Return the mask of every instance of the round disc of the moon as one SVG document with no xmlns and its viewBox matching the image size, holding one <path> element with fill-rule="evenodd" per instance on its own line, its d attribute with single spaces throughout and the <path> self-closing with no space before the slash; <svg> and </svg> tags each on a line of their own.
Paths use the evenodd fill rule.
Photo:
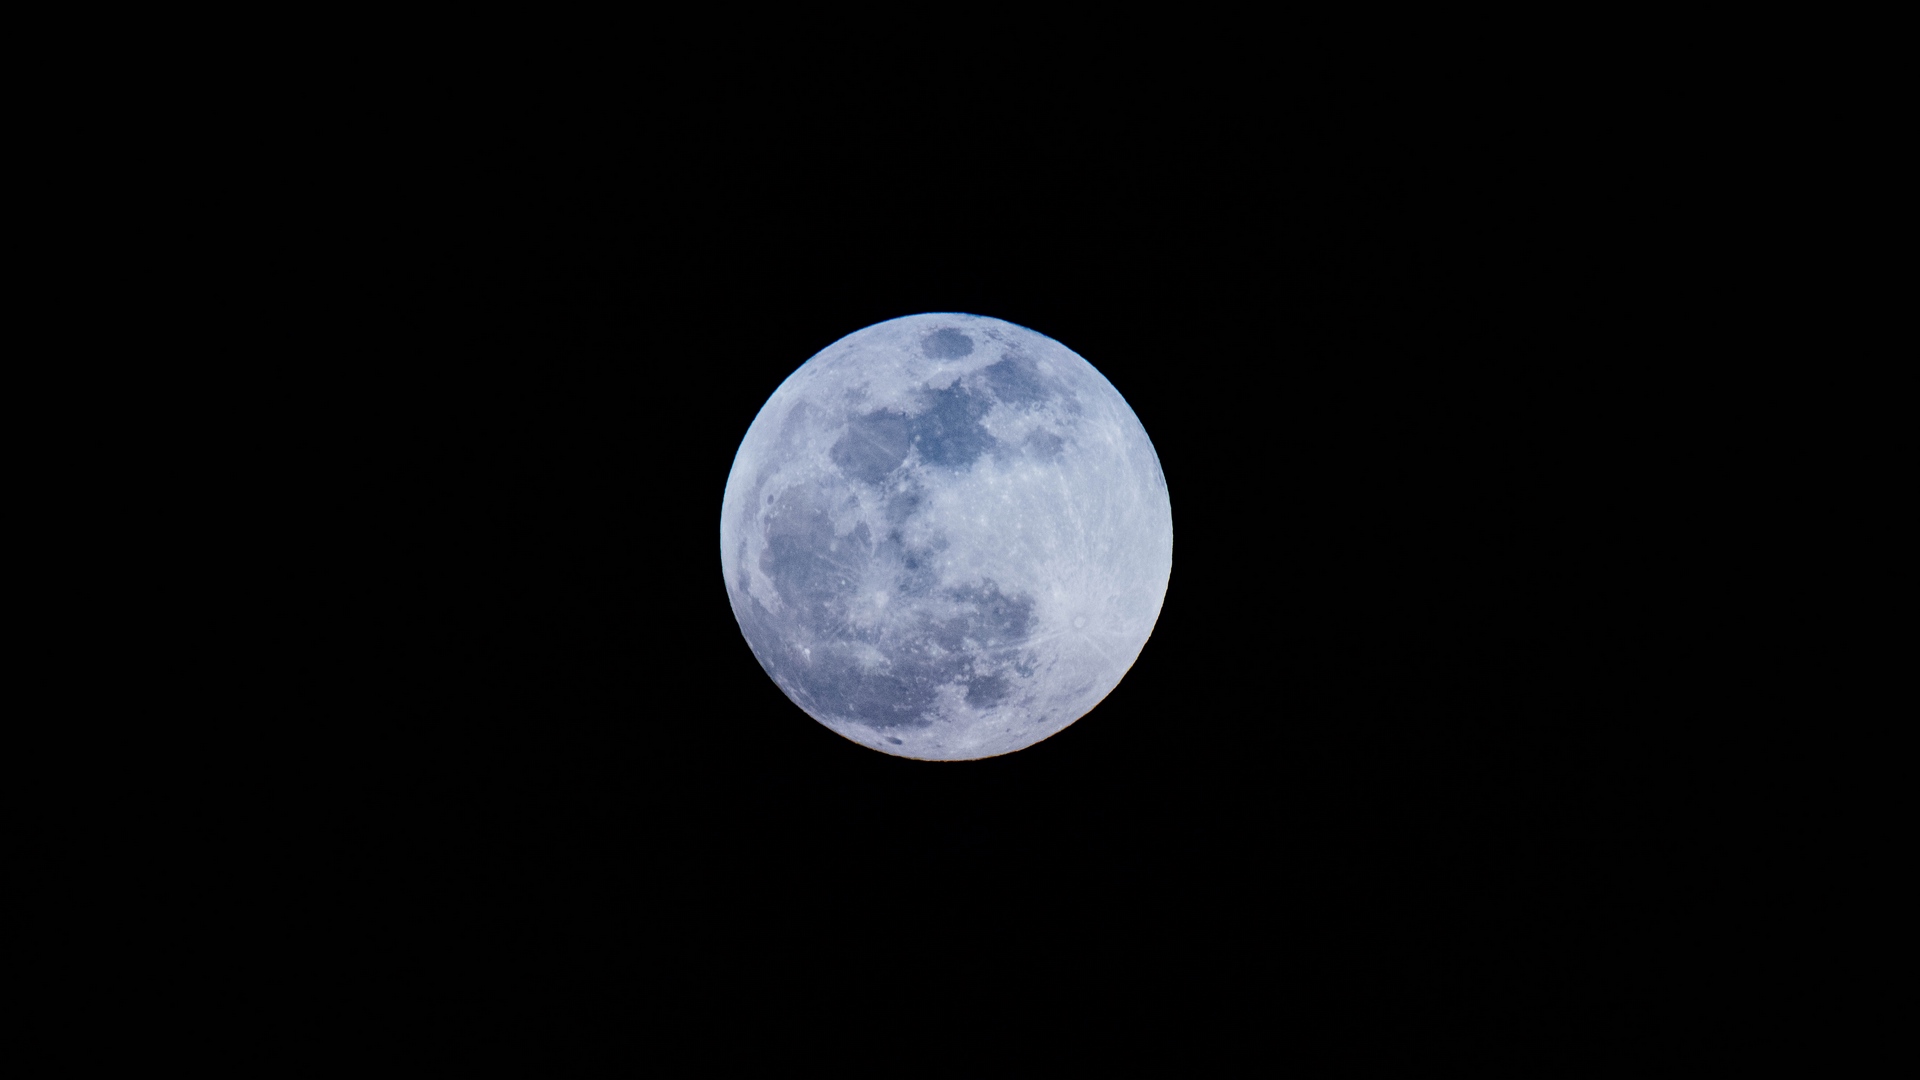
<svg viewBox="0 0 1920 1080">
<path fill-rule="evenodd" d="M 787 378 L 759 412 L 738 449 L 724 494 L 720 533 L 726 588 L 746 641 L 769 676 L 807 715 L 854 742 L 891 754 L 930 761 L 976 759 L 1020 750 L 1058 732 L 1093 709 L 1117 686 L 1143 650 L 1162 606 L 1171 571 L 1172 523 L 1167 486 L 1149 436 L 1121 394 L 1088 361 L 1049 337 L 1004 321 L 966 314 L 920 314 L 871 325 L 828 346 Z"/>
</svg>

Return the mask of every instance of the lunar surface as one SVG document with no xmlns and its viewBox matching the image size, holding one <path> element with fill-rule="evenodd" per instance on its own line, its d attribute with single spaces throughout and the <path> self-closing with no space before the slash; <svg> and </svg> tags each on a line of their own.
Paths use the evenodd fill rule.
<svg viewBox="0 0 1920 1080">
<path fill-rule="evenodd" d="M 1016 751 L 1051 736 L 1084 715 L 1116 687 L 1140 654 L 1160 612 L 1171 571 L 1172 525 L 1168 488 L 1149 437 L 1119 392 L 1084 359 L 1049 337 L 1004 321 L 966 314 L 923 314 L 894 319 L 849 334 L 811 358 L 782 384 L 759 412 L 737 452 L 724 494 L 720 540 L 726 587 L 744 637 L 768 675 L 809 716 L 852 741 L 893 755 L 930 760 L 976 759 Z"/>
</svg>

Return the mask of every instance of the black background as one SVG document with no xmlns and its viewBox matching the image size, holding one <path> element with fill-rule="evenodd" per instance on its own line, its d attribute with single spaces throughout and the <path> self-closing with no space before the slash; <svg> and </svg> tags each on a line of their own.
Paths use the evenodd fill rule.
<svg viewBox="0 0 1920 1080">
<path fill-rule="evenodd" d="M 369 690 L 342 724 L 325 870 L 376 1015 L 398 1026 L 529 1009 L 597 1034 L 732 1049 L 938 1032 L 989 1048 L 1038 1028 L 1111 1047 L 1222 1047 L 1316 1031 L 1372 1046 L 1416 1025 L 1442 1041 L 1566 1048 L 1636 1039 L 1671 1020 L 1634 974 L 1637 952 L 1669 915 L 1660 894 L 1678 858 L 1662 792 L 1677 704 L 1659 696 L 1663 633 L 1645 604 L 1658 541 L 1640 446 L 1655 373 L 1636 366 L 1631 210 L 1606 165 L 1508 129 L 1471 132 L 1440 117 L 1382 127 L 1310 122 L 1310 104 L 1238 94 L 1220 108 L 1067 92 L 993 113 L 961 100 L 911 116 L 765 102 L 738 114 L 651 102 L 612 112 L 483 110 L 484 124 L 430 111 L 392 124 L 349 172 L 347 227 L 362 271 L 335 289 L 340 313 L 371 331 L 337 376 L 357 403 L 339 434 L 364 606 L 352 668 Z M 921 311 L 972 311 L 1032 327 L 1082 354 L 1124 394 L 1153 440 L 1171 489 L 1174 573 L 1151 641 L 1110 698 L 1060 735 L 1001 759 L 937 764 L 890 758 L 838 738 L 785 699 L 748 651 L 726 600 L 716 536 L 721 494 L 739 439 L 781 379 L 833 340 L 880 320 Z"/>
</svg>

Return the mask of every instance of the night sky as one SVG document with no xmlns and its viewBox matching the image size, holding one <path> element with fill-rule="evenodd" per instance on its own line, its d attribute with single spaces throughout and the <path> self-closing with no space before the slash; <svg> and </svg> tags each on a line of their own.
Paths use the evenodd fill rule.
<svg viewBox="0 0 1920 1080">
<path fill-rule="evenodd" d="M 1656 896 L 1677 857 L 1659 788 L 1678 705 L 1659 693 L 1672 628 L 1648 625 L 1659 543 L 1634 426 L 1620 411 L 1654 383 L 1620 333 L 1613 263 L 1589 254 L 1618 222 L 1567 183 L 1571 164 L 1431 131 L 1386 139 L 1145 109 L 1112 116 L 1066 102 L 1028 117 L 1015 136 L 943 116 L 910 126 L 771 114 L 720 128 L 642 109 L 618 121 L 522 123 L 518 140 L 428 126 L 394 140 L 402 167 L 364 194 L 371 266 L 341 300 L 380 342 L 346 371 L 367 393 L 341 451 L 363 525 L 366 709 L 344 723 L 328 875 L 373 969 L 385 1023 L 432 1022 L 509 1002 L 594 1029 L 724 1030 L 757 1000 L 801 1002 L 833 1023 L 801 1025 L 800 1046 L 845 1027 L 909 1032 L 951 1009 L 983 1040 L 1037 1023 L 1088 1038 L 1224 1045 L 1287 1022 L 1364 1035 L 1457 1009 L 1545 1042 L 1658 1028 L 1664 1015 L 1633 992 L 1605 990 L 1664 915 Z M 876 321 L 922 311 L 969 311 L 1033 327 L 1084 356 L 1123 393 L 1154 442 L 1172 495 L 1173 573 L 1156 630 L 1129 674 L 1100 707 L 1049 741 L 999 759 L 942 765 L 889 758 L 839 738 L 794 707 L 761 671 L 728 608 L 716 539 L 722 490 L 738 441 L 779 381 L 828 343 Z"/>
</svg>

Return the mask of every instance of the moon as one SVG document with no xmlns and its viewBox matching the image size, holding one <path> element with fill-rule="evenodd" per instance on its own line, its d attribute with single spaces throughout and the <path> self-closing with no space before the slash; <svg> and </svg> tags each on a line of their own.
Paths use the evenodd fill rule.
<svg viewBox="0 0 1920 1080">
<path fill-rule="evenodd" d="M 1117 686 L 1142 652 L 1162 607 L 1171 572 L 1172 522 L 1167 484 L 1148 434 L 1119 392 L 1092 365 L 1062 344 L 1025 327 L 975 314 L 931 313 L 894 318 L 851 333 L 816 354 L 787 378 L 760 410 L 737 450 L 723 498 L 720 537 L 726 588 L 744 638 L 767 674 L 809 717 L 849 740 L 884 753 L 923 760 L 971 760 L 1017 751 L 1055 734 L 1089 712 Z"/>
</svg>

